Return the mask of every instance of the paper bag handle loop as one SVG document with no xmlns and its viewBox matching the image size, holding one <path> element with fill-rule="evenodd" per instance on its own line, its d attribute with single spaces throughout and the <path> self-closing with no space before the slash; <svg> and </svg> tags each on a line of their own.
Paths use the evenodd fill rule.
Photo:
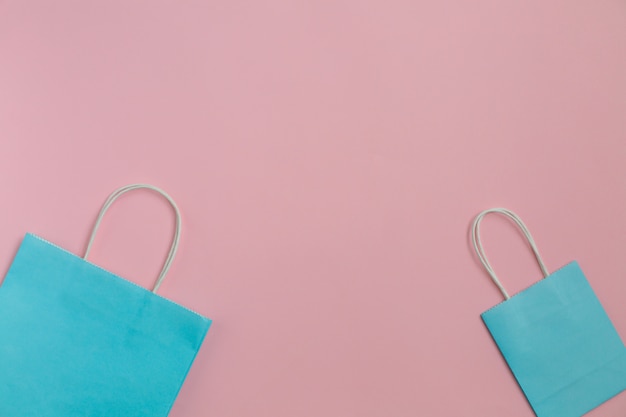
<svg viewBox="0 0 626 417">
<path fill-rule="evenodd" d="M 180 212 L 174 200 L 165 192 L 159 188 L 148 184 L 131 184 L 120 188 L 111 193 L 103 205 L 94 225 L 83 259 L 87 259 L 93 243 L 96 233 L 105 214 L 111 205 L 122 195 L 130 191 L 141 189 L 146 189 L 154 191 L 164 197 L 170 204 L 174 210 L 175 214 L 175 231 L 170 249 L 161 271 L 153 288 L 152 292 L 156 293 L 164 279 L 172 263 L 178 248 L 180 238 L 181 226 L 181 217 Z"/>
<path fill-rule="evenodd" d="M 480 239 L 479 229 L 481 221 L 487 214 L 494 213 L 501 214 L 512 220 L 521 230 L 525 236 L 532 250 L 543 273 L 544 277 L 548 277 L 549 273 L 540 255 L 534 240 L 529 231 L 518 215 L 507 209 L 503 208 L 493 208 L 484 211 L 477 215 L 473 223 L 471 234 L 473 246 L 479 259 L 494 283 L 495 283 L 507 301 L 510 297 L 496 276 L 494 271 L 488 261 Z"/>
</svg>

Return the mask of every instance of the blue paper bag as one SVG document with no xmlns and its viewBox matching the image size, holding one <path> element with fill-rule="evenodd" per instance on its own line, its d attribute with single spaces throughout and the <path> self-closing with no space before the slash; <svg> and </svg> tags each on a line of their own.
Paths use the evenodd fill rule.
<svg viewBox="0 0 626 417">
<path fill-rule="evenodd" d="M 479 259 L 504 296 L 505 301 L 484 312 L 482 318 L 529 402 L 538 417 L 579 417 L 603 403 L 626 389 L 626 349 L 617 332 L 589 284 L 577 262 L 572 262 L 553 273 L 549 274 L 525 225 L 517 215 L 506 209 L 489 209 L 476 216 L 472 230 L 472 239 Z M 520 227 L 527 238 L 544 274 L 545 278 L 511 298 L 500 283 L 486 258 L 479 236 L 479 226 L 483 217 L 490 213 L 500 213 L 510 218 Z"/>
<path fill-rule="evenodd" d="M 81 258 L 31 234 L 27 233 L 0 288 L 0 417 L 140 417 L 162 417 L 167 416 L 211 324 L 210 320 L 111 273 Z M 88 252 L 101 219 L 109 206 L 121 195 L 134 189 L 145 188 L 159 192 L 173 205 L 176 215 L 176 232 L 173 244 L 154 291 L 158 288 L 175 255 L 180 229 L 180 214 L 173 200 L 162 191 L 149 185 L 135 184 L 118 189 L 107 200 L 96 222 L 88 247 Z"/>
</svg>

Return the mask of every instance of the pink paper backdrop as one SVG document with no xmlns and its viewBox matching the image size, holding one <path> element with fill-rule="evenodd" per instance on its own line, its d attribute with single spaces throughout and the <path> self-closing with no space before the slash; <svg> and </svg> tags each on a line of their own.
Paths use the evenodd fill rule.
<svg viewBox="0 0 626 417">
<path fill-rule="evenodd" d="M 530 227 L 551 270 L 577 258 L 624 340 L 626 331 L 626 3 L 619 0 L 575 1 L 305 1 L 68 1 L 1 0 L 0 7 L 0 181 L 3 200 L 0 224 L 0 273 L 4 274 L 25 231 L 34 232 L 77 253 L 83 250 L 94 218 L 107 193 L 124 183 L 151 182 L 169 191 L 184 211 L 183 247 L 160 293 L 214 318 L 214 324 L 171 415 L 175 417 L 308 416 L 490 416 L 529 417 L 533 414 L 478 315 L 502 299 L 475 260 L 468 244 L 468 225 L 478 210 L 501 205 L 517 211 Z M 149 287 L 162 262 L 173 224 L 166 204 L 148 193 L 125 197 L 109 213 L 94 248 L 93 261 Z M 541 275 L 518 233 L 504 219 L 490 218 L 484 222 L 484 241 L 491 260 L 511 293 L 527 287 Z M 626 416 L 626 397 L 624 393 L 588 415 L 594 417 Z"/>
</svg>

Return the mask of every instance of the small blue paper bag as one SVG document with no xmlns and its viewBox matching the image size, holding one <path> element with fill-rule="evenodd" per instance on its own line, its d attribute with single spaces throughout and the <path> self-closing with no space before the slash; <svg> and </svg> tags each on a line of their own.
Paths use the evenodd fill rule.
<svg viewBox="0 0 626 417">
<path fill-rule="evenodd" d="M 66 251 L 32 234 L 27 233 L 0 288 L 0 417 L 112 417 L 167 416 L 211 324 L 210 320 L 111 273 L 80 257 Z M 102 208 L 88 246 L 88 252 L 101 219 L 109 206 L 121 195 L 134 189 L 145 188 L 159 192 L 171 202 L 176 213 L 176 232 L 173 244 L 154 291 L 158 288 L 175 255 L 180 229 L 180 213 L 171 198 L 155 187 L 143 184 L 134 184 L 120 189 L 113 193 Z"/>
<path fill-rule="evenodd" d="M 589 284 L 577 262 L 572 262 L 553 273 L 549 274 L 526 227 L 518 216 L 506 209 L 489 209 L 477 215 L 472 231 L 472 239 L 479 258 L 504 296 L 505 301 L 484 312 L 481 316 L 530 404 L 538 417 L 580 417 L 626 389 L 626 349 L 616 330 Z M 545 278 L 510 298 L 500 283 L 486 258 L 478 233 L 479 225 L 483 217 L 490 213 L 500 213 L 510 218 L 520 227 L 527 238 L 544 274 Z"/>
</svg>

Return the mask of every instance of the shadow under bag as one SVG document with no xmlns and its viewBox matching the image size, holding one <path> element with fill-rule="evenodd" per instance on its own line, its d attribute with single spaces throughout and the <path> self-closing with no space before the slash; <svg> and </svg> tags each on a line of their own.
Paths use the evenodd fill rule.
<svg viewBox="0 0 626 417">
<path fill-rule="evenodd" d="M 580 417 L 626 389 L 626 348 L 579 266 L 575 260 L 549 275 L 532 237 L 524 224 L 518 216 L 506 209 L 490 209 L 479 214 L 475 219 L 472 230 L 472 240 L 479 259 L 506 300 L 481 314 L 482 318 L 534 411 L 538 417 Z M 490 213 L 499 213 L 514 221 L 526 236 L 544 274 L 545 278 L 510 298 L 497 278 L 485 255 L 479 236 L 479 226 L 483 217 Z"/>
<path fill-rule="evenodd" d="M 175 254 L 180 234 L 180 214 L 173 200 L 161 190 L 150 185 L 137 184 L 119 188 L 106 201 L 96 222 L 85 256 L 81 258 L 31 234 L 26 235 L 0 289 L 0 417 L 163 417 L 167 416 L 211 324 L 210 320 L 156 294 Z M 100 222 L 108 207 L 122 194 L 140 188 L 150 189 L 163 195 L 172 205 L 176 214 L 176 229 L 173 245 L 152 293 L 87 261 L 86 257 Z"/>
</svg>

